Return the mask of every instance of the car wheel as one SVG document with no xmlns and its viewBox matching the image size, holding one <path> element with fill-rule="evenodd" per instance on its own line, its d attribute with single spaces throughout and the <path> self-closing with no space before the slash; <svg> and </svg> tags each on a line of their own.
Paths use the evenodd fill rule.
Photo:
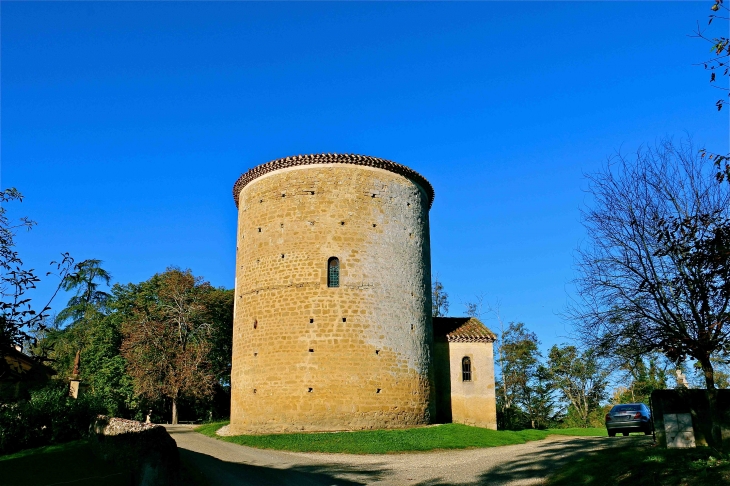
<svg viewBox="0 0 730 486">
<path fill-rule="evenodd" d="M 616 436 L 616 432 L 610 432 L 609 430 L 608 435 L 610 437 L 614 437 Z"/>
<path fill-rule="evenodd" d="M 623 436 L 626 437 L 628 437 L 629 436 L 629 432 L 623 432 Z"/>
</svg>

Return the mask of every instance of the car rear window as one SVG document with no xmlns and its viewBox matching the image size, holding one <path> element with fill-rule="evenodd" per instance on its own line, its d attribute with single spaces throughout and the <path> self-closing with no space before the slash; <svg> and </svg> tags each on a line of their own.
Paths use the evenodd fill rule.
<svg viewBox="0 0 730 486">
<path fill-rule="evenodd" d="M 635 411 L 641 411 L 641 405 L 616 405 L 618 406 L 614 406 L 611 412 L 616 412 Z"/>
</svg>

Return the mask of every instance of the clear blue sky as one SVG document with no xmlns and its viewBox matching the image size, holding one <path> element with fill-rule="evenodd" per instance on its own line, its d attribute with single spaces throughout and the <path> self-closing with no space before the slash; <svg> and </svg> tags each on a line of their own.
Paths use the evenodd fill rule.
<svg viewBox="0 0 730 486">
<path fill-rule="evenodd" d="M 1 4 L 2 188 L 16 186 L 27 198 L 15 215 L 28 214 L 40 224 L 17 240 L 25 261 L 42 272 L 60 252 L 69 252 L 77 259 L 100 258 L 117 282 L 139 282 L 170 265 L 186 266 L 218 286 L 233 287 L 236 211 L 230 190 L 237 177 L 250 167 L 282 156 L 320 152 L 352 152 L 396 160 L 426 175 L 437 193 L 431 216 L 432 265 L 450 294 L 453 314 L 462 314 L 464 303 L 480 293 L 491 303 L 501 300 L 504 319 L 524 321 L 548 345 L 563 341 L 567 331 L 558 314 L 570 296 L 574 249 L 584 236 L 578 210 L 585 200 L 583 173 L 596 170 L 618 148 L 630 152 L 661 137 L 691 134 L 697 143 L 720 152 L 728 150 L 728 116 L 713 107 L 721 93 L 709 87 L 707 72 L 692 64 L 709 58 L 709 45 L 688 37 L 698 20 L 706 23 L 710 2 L 583 3 L 270 3 L 26 2 Z"/>
</svg>

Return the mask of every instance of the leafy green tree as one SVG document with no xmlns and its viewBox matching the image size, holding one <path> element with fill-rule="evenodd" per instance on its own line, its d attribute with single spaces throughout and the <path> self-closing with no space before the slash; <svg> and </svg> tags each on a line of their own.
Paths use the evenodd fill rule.
<svg viewBox="0 0 730 486">
<path fill-rule="evenodd" d="M 556 392 L 556 386 L 554 382 L 553 377 L 548 367 L 541 363 L 537 368 L 533 381 L 529 398 L 530 404 L 528 409 L 532 427 L 539 429 L 545 429 L 557 424 L 560 412 Z"/>
<path fill-rule="evenodd" d="M 575 346 L 567 345 L 553 345 L 548 354 L 547 370 L 551 379 L 564 401 L 572 408 L 572 412 L 581 427 L 591 427 L 590 417 L 592 412 L 600 408 L 600 402 L 605 399 L 608 382 L 609 371 L 598 358 L 595 352 L 591 350 L 580 352 Z"/>
<path fill-rule="evenodd" d="M 607 405 L 591 410 L 586 419 L 572 404 L 567 404 L 567 406 L 560 422 L 560 427 L 565 428 L 586 428 L 588 427 L 605 428 L 605 414 L 611 409 L 612 405 Z"/>
<path fill-rule="evenodd" d="M 59 313 L 52 328 L 46 331 L 39 345 L 53 361 L 53 366 L 61 377 L 71 374 L 76 351 L 80 351 L 81 358 L 80 377 L 91 393 L 98 398 L 106 408 L 106 413 L 113 416 L 128 416 L 136 406 L 131 378 L 126 372 L 126 360 L 120 355 L 121 335 L 121 316 L 126 312 L 130 312 L 126 286 L 114 285 L 111 294 L 100 289 L 111 283 L 111 275 L 101 267 L 102 261 L 91 259 L 77 264 L 64 283 L 64 290 L 74 293 L 68 302 L 67 307 Z"/>
<path fill-rule="evenodd" d="M 109 294 L 99 289 L 101 285 L 109 286 L 111 279 L 109 273 L 101 267 L 101 261 L 92 259 L 82 261 L 74 266 L 72 272 L 68 274 L 62 283 L 62 289 L 73 294 L 64 309 L 55 316 L 53 327 L 47 335 L 42 347 L 49 350 L 52 357 L 56 362 L 56 368 L 63 376 L 71 372 L 71 364 L 78 350 L 85 355 L 90 341 L 96 330 L 105 320 Z"/>
<path fill-rule="evenodd" d="M 76 264 L 73 272 L 66 276 L 62 284 L 63 290 L 75 293 L 68 302 L 66 308 L 56 315 L 56 320 L 61 323 L 71 320 L 71 325 L 93 318 L 99 313 L 104 312 L 109 298 L 109 294 L 99 289 L 100 285 L 110 286 L 111 275 L 101 267 L 102 260 L 90 259 Z"/>
<path fill-rule="evenodd" d="M 625 372 L 627 377 L 627 382 L 620 388 L 615 400 L 620 403 L 643 403 L 648 404 L 653 391 L 657 389 L 667 389 L 669 376 L 667 370 L 669 366 L 667 362 L 662 365 L 662 360 L 660 356 L 654 355 L 650 355 L 646 357 L 633 358 L 624 363 L 621 367 Z"/>
<path fill-rule="evenodd" d="M 168 289 L 170 271 L 138 284 L 114 285 L 109 293 L 102 286 L 111 282 L 109 274 L 102 270 L 99 260 L 92 260 L 79 266 L 74 273 L 74 284 L 66 288 L 74 293 L 65 311 L 66 327 L 58 322 L 43 332 L 38 348 L 43 349 L 60 375 L 67 376 L 71 371 L 76 351 L 81 350 L 81 380 L 90 387 L 89 391 L 103 403 L 109 415 L 130 417 L 143 419 L 150 409 L 162 410 L 164 400 L 170 400 L 169 396 L 159 390 L 141 394 L 141 382 L 146 381 L 138 374 L 141 358 L 134 363 L 128 362 L 123 352 L 123 343 L 130 340 L 130 331 L 141 316 L 152 317 L 161 321 L 173 314 L 174 307 L 185 304 L 184 299 L 175 300 Z M 215 395 L 212 399 L 209 393 L 180 393 L 183 407 L 192 407 L 198 417 L 226 416 L 229 402 L 233 314 L 233 291 L 211 286 L 197 278 L 192 291 L 194 298 L 189 302 L 196 308 L 190 321 L 203 326 L 199 334 L 192 337 L 193 344 L 188 345 L 188 350 L 200 351 L 206 349 L 203 368 L 211 374 Z M 153 345 L 160 336 L 171 337 L 163 332 L 152 336 L 138 347 L 147 360 L 151 374 L 164 375 L 164 370 L 177 365 L 173 359 L 155 361 Z M 204 337 L 204 348 L 196 343 Z M 142 338 L 143 334 L 136 332 L 137 337 Z M 177 271 L 176 275 L 189 273 Z"/>
<path fill-rule="evenodd" d="M 215 383 L 212 396 L 208 396 L 201 399 L 188 400 L 184 403 L 196 416 L 211 419 L 215 417 L 225 418 L 230 416 L 231 393 L 230 391 L 232 356 L 234 289 L 212 288 L 204 296 L 206 311 L 206 320 L 210 323 L 211 329 L 210 341 L 211 347 L 208 357 L 211 367 L 211 371 L 215 377 Z"/>
<path fill-rule="evenodd" d="M 108 416 L 129 416 L 137 406 L 132 380 L 126 370 L 127 362 L 120 354 L 122 339 L 120 316 L 112 312 L 92 321 L 85 329 L 86 335 L 84 339 L 85 345 L 81 355 L 81 378 L 90 387 L 90 391 L 101 400 L 107 411 Z"/>
<path fill-rule="evenodd" d="M 211 293 L 211 286 L 187 270 L 168 268 L 164 273 L 156 275 L 136 287 L 133 313 L 125 318 L 122 324 L 123 340 L 120 352 L 128 362 L 127 371 L 133 380 L 135 393 L 141 397 L 153 400 L 161 398 L 170 399 L 172 406 L 172 424 L 178 423 L 178 400 L 188 397 L 210 397 L 217 380 L 210 361 L 210 352 L 212 348 L 210 314 L 206 306 L 206 297 Z"/>
<path fill-rule="evenodd" d="M 511 395 L 505 392 L 506 386 L 501 377 L 495 378 L 495 388 L 497 391 L 496 397 L 497 419 L 497 426 L 498 430 L 521 430 L 528 427 L 529 419 L 523 411 L 515 404 Z"/>
<path fill-rule="evenodd" d="M 535 333 L 528 330 L 523 323 L 510 322 L 508 327 L 501 337 L 499 347 L 499 352 L 502 356 L 500 385 L 502 384 L 500 401 L 502 408 L 503 422 L 510 428 L 516 428 L 526 425 L 532 428 L 544 427 L 550 422 L 554 415 L 551 384 L 545 369 L 541 364 L 541 354 L 539 350 L 539 341 Z M 520 423 L 520 418 L 524 418 L 527 423 Z"/>
<path fill-rule="evenodd" d="M 231 377 L 233 324 L 234 290 L 228 289 L 211 287 L 203 296 L 206 312 L 206 320 L 210 323 L 211 331 L 211 350 L 209 356 L 212 371 L 219 383 L 223 386 L 229 386 Z"/>
</svg>

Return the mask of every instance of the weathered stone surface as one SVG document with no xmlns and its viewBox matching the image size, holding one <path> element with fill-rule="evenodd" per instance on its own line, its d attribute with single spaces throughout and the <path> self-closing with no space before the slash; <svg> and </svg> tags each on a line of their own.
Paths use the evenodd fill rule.
<svg viewBox="0 0 730 486">
<path fill-rule="evenodd" d="M 430 423 L 431 415 L 431 320 L 429 210 L 434 191 L 422 177 L 397 168 L 398 164 L 369 157 L 328 154 L 284 159 L 251 170 L 235 186 L 239 212 L 233 354 L 231 432 L 238 433 L 262 433 L 304 430 L 345 430 L 398 427 Z M 340 287 L 327 287 L 327 261 L 332 256 L 340 260 Z"/>
<path fill-rule="evenodd" d="M 180 467 L 179 456 L 176 443 L 162 426 L 153 424 L 147 424 L 131 420 L 98 416 L 91 426 L 92 438 L 92 445 L 95 453 L 105 460 L 126 468 L 132 471 L 133 484 L 137 486 L 173 486 L 180 484 L 179 473 Z"/>
</svg>

